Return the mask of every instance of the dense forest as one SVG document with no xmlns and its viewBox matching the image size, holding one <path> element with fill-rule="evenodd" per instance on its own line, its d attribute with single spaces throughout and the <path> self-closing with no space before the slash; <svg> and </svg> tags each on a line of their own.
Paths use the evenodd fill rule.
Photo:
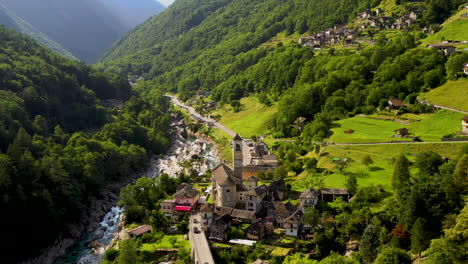
<svg viewBox="0 0 468 264">
<path fill-rule="evenodd" d="M 258 47 L 280 33 L 284 35 L 310 33 L 335 25 L 345 24 L 356 17 L 357 12 L 378 5 L 381 1 L 356 1 L 352 0 L 334 1 L 210 1 L 201 3 L 186 0 L 177 2 L 161 15 L 153 18 L 141 25 L 117 43 L 104 57 L 101 67 L 120 74 L 141 75 L 162 89 L 178 93 L 183 100 L 192 97 L 198 90 L 211 91 L 211 98 L 222 103 L 228 103 L 253 94 L 258 96 L 261 102 L 268 104 L 279 102 L 279 113 L 272 127 L 278 132 L 277 137 L 297 136 L 298 131 L 293 131 L 292 122 L 299 116 L 317 120 L 306 129 L 305 137 L 318 140 L 323 138 L 331 120 L 361 113 L 374 111 L 387 99 L 391 97 L 414 103 L 418 93 L 442 84 L 449 78 L 454 78 L 461 69 L 465 53 L 457 54 L 448 59 L 439 51 L 419 47 L 419 41 L 426 36 L 419 30 L 389 37 L 382 33 L 373 35 L 374 45 L 361 49 L 356 53 L 351 51 L 330 49 L 325 52 L 316 52 L 300 45 L 295 40 L 262 47 Z M 440 23 L 462 4 L 462 0 L 441 1 L 427 0 L 424 4 L 424 11 L 418 22 L 418 27 Z M 414 111 L 425 111 L 424 107 L 416 105 Z M 175 25 L 168 27 L 169 21 L 176 21 Z M 396 1 L 402 5 L 409 1 Z"/>
<path fill-rule="evenodd" d="M 168 112 L 170 104 L 159 92 L 142 85 L 144 92 L 132 94 L 131 87 L 126 80 L 114 74 L 99 72 L 88 66 L 59 56 L 44 48 L 32 40 L 2 26 L 0 32 L 0 196 L 0 209 L 3 216 L 0 221 L 5 239 L 2 259 L 8 263 L 13 263 L 38 254 L 39 250 L 55 240 L 59 232 L 66 231 L 68 224 L 78 221 L 84 210 L 106 183 L 127 177 L 132 173 L 144 168 L 150 155 L 162 153 L 169 145 L 168 137 L 170 118 Z M 128 100 L 121 110 L 102 108 L 100 101 L 108 98 Z M 16 254 L 18 246 L 25 243 L 26 238 L 28 251 Z"/>
</svg>

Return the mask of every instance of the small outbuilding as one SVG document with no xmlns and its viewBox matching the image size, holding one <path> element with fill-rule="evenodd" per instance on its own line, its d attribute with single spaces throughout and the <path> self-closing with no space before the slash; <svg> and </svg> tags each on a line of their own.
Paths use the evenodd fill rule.
<svg viewBox="0 0 468 264">
<path fill-rule="evenodd" d="M 444 52 L 445 56 L 449 56 L 455 52 L 456 51 L 456 47 L 455 46 L 447 45 L 429 45 L 428 47 L 440 50 Z"/>
<path fill-rule="evenodd" d="M 409 130 L 406 128 L 403 128 L 395 130 L 394 138 L 395 137 L 403 137 L 408 135 L 409 134 Z"/>
<path fill-rule="evenodd" d="M 398 109 L 402 107 L 406 106 L 403 101 L 396 99 L 389 99 L 388 102 L 389 107 L 392 109 Z"/>
<path fill-rule="evenodd" d="M 145 233 L 149 232 L 154 228 L 148 225 L 143 225 L 129 231 L 128 232 L 131 238 L 139 237 L 140 236 Z"/>
<path fill-rule="evenodd" d="M 464 64 L 463 70 L 464 74 L 468 75 L 468 62 Z"/>
</svg>

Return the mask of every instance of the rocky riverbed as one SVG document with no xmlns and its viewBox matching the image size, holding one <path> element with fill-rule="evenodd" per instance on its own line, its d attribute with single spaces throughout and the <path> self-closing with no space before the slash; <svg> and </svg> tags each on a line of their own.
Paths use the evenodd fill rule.
<svg viewBox="0 0 468 264">
<path fill-rule="evenodd" d="M 162 157 L 153 157 L 148 168 L 145 172 L 132 175 L 126 180 L 108 185 L 104 190 L 100 197 L 93 198 L 87 214 L 82 217 L 78 223 L 70 226 L 69 232 L 58 238 L 52 247 L 44 250 L 42 255 L 35 259 L 24 263 L 45 263 L 66 264 L 70 263 L 89 264 L 100 263 L 103 254 L 106 248 L 111 244 L 113 240 L 117 239 L 122 228 L 121 223 L 122 209 L 116 206 L 120 189 L 126 185 L 135 181 L 141 177 L 149 177 L 153 178 L 157 177 L 162 173 L 166 173 L 175 178 L 182 171 L 189 172 L 186 161 L 192 161 L 191 165 L 200 173 L 204 173 L 207 170 L 213 168 L 219 160 L 216 156 L 216 152 L 207 139 L 199 138 L 187 132 L 185 124 L 181 121 L 177 121 L 172 124 L 174 132 L 171 138 L 172 144 L 167 154 Z"/>
</svg>

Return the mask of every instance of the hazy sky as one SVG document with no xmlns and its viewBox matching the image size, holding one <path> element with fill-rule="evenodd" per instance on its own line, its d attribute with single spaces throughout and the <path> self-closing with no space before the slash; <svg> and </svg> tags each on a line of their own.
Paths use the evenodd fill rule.
<svg viewBox="0 0 468 264">
<path fill-rule="evenodd" d="M 158 1 L 166 6 L 168 6 L 174 2 L 176 0 L 156 0 Z"/>
</svg>

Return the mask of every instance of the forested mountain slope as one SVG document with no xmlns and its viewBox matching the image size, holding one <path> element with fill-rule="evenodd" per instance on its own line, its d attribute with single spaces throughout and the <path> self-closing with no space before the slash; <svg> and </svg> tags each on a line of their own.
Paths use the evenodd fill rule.
<svg viewBox="0 0 468 264">
<path fill-rule="evenodd" d="M 50 39 L 58 43 L 73 54 L 77 58 L 88 63 L 93 63 L 116 41 L 126 32 L 134 26 L 160 11 L 164 8 L 161 4 L 150 0 L 129 1 L 117 0 L 82 0 L 78 1 L 68 0 L 46 0 L 42 1 L 30 0 L 1 0 L 0 3 L 5 6 L 18 17 L 30 24 L 45 35 Z"/>
<path fill-rule="evenodd" d="M 104 57 L 101 67 L 118 73 L 142 75 L 157 86 L 179 94 L 182 99 L 188 99 L 200 90 L 211 91 L 211 99 L 225 103 L 232 102 L 250 94 L 256 94 L 264 104 L 278 102 L 279 111 L 273 125 L 279 137 L 297 135 L 300 131 L 293 131 L 293 121 L 300 116 L 317 121 L 304 130 L 306 137 L 324 138 L 331 120 L 365 112 L 372 112 L 392 97 L 413 102 L 419 92 L 439 86 L 447 80 L 447 72 L 462 70 L 462 66 L 454 56 L 448 58 L 440 51 L 419 46 L 419 42 L 426 37 L 422 29 L 442 22 L 464 4 L 463 0 L 440 1 L 434 0 L 417 1 L 418 20 L 407 30 L 359 30 L 360 26 L 353 23 L 358 12 L 370 7 L 375 7 L 383 1 L 347 0 L 336 1 L 270 0 L 265 1 L 223 0 L 204 1 L 182 0 L 174 3 L 166 11 L 142 24 L 118 42 Z M 337 25 L 347 24 L 348 29 L 358 32 L 356 37 L 366 37 L 369 44 L 357 44 L 354 49 L 327 47 L 323 50 L 314 50 L 297 43 L 298 37 Z M 384 0 L 403 12 L 408 12 L 415 1 L 403 1 Z M 273 45 L 260 45 L 273 39 L 279 40 Z"/>
<path fill-rule="evenodd" d="M 37 41 L 43 45 L 56 52 L 68 58 L 72 59 L 76 59 L 71 53 L 58 43 L 48 38 L 48 37 L 26 21 L 16 15 L 4 5 L 0 3 L 0 24 L 2 24 L 9 28 L 15 29 L 16 30 L 33 38 Z"/>
<path fill-rule="evenodd" d="M 129 100 L 126 107 L 113 113 L 99 105 L 99 100 L 109 98 L 130 99 L 130 84 L 124 79 L 114 74 L 99 72 L 84 64 L 64 58 L 44 48 L 32 40 L 0 25 L 0 210 L 2 214 L 0 225 L 6 227 L 2 233 L 6 242 L 2 247 L 2 262 L 14 263 L 38 254 L 40 248 L 48 246 L 57 238 L 57 234 L 66 230 L 70 223 L 76 223 L 94 196 L 98 195 L 101 187 L 111 180 L 127 177 L 131 173 L 145 167 L 148 155 L 161 153 L 168 144 L 168 102 L 158 93 L 144 95 Z M 28 246 L 18 254 L 18 246 L 27 241 Z M 138 116 L 144 110 L 144 120 Z M 89 131 L 98 131 L 95 135 Z"/>
<path fill-rule="evenodd" d="M 200 71 L 183 74 L 179 84 L 183 86 L 187 82 L 198 83 L 193 89 L 202 86 L 209 88 L 214 86 L 222 80 L 238 71 L 253 64 L 265 54 L 261 51 L 254 51 L 258 46 L 282 31 L 304 33 L 308 30 L 312 32 L 332 25 L 345 23 L 360 10 L 373 6 L 380 1 L 376 0 L 346 0 L 334 1 L 330 0 L 316 1 L 296 0 L 292 1 L 278 0 L 259 1 L 237 0 L 211 0 L 207 1 L 191 0 L 180 0 L 171 5 L 166 11 L 142 24 L 119 41 L 105 55 L 102 60 L 109 69 L 125 73 L 130 72 L 136 74 L 149 73 L 148 78 L 156 78 L 173 89 L 176 84 L 172 83 L 175 74 L 183 69 L 176 70 L 176 66 L 195 64 Z M 193 74 L 199 75 L 198 80 L 194 80 Z M 214 76 L 219 74 L 223 68 L 223 76 Z"/>
</svg>

